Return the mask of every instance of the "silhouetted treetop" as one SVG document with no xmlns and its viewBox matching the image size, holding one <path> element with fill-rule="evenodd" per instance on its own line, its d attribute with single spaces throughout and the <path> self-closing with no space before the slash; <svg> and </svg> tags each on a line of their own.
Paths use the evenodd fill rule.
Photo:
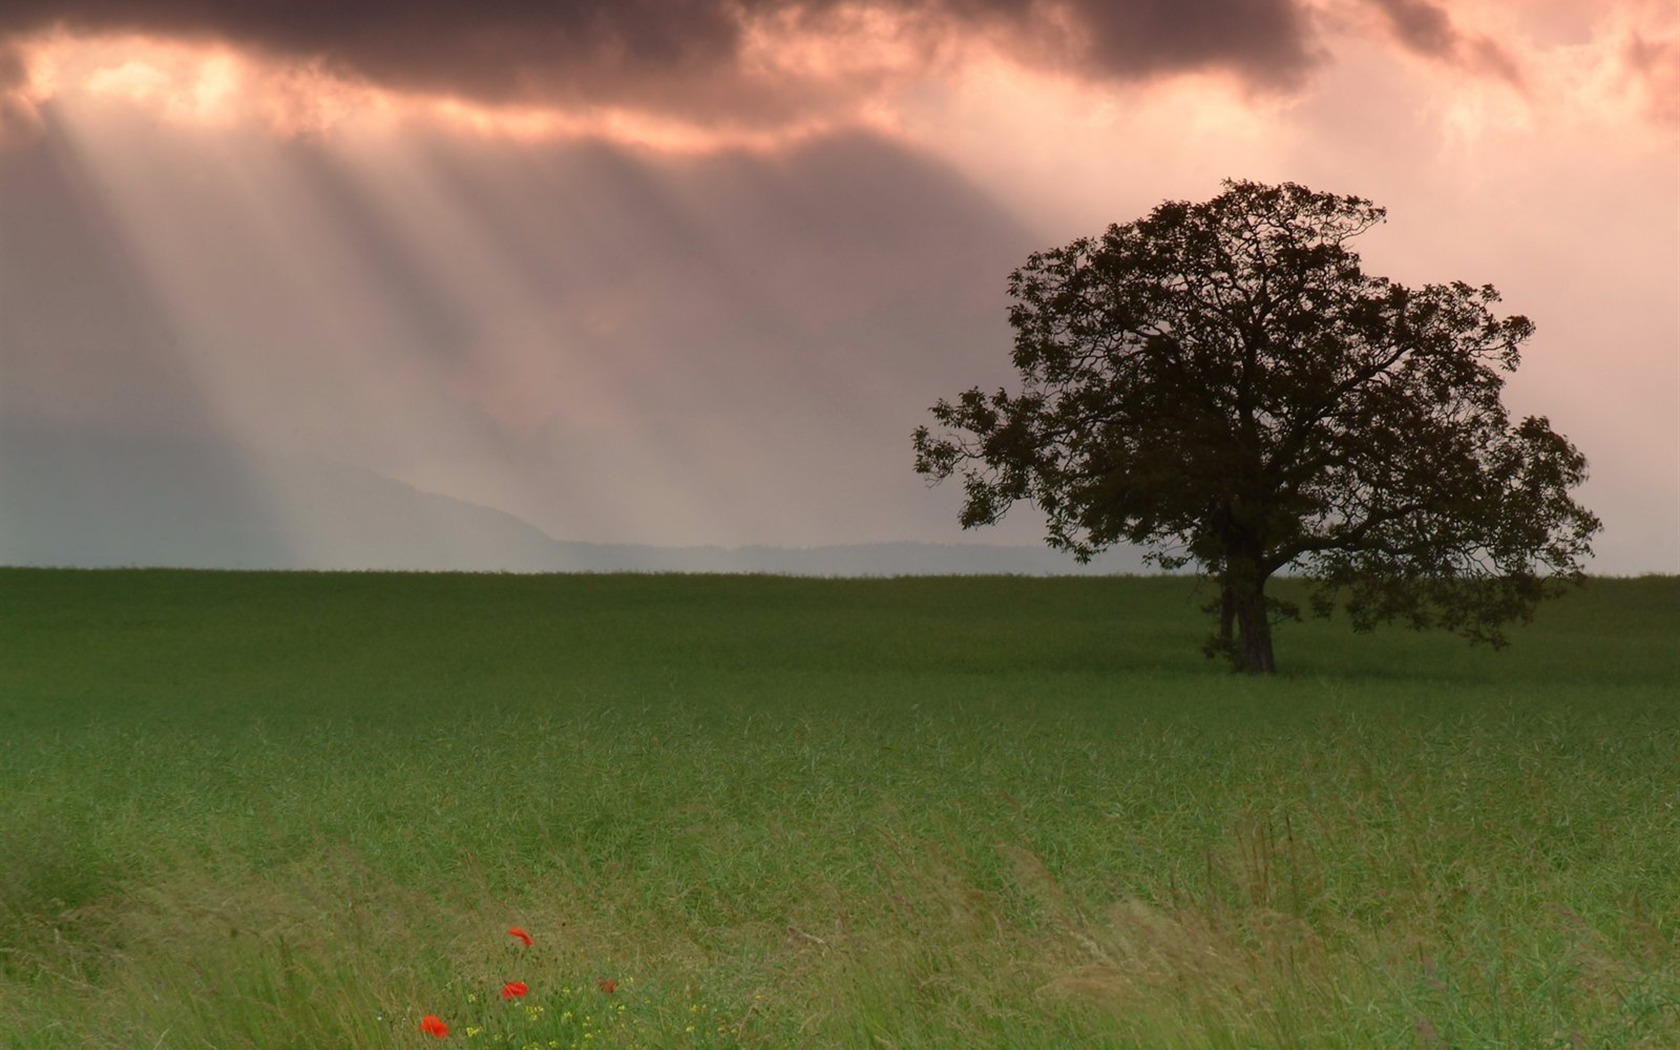
<svg viewBox="0 0 1680 1050">
<path fill-rule="evenodd" d="M 1047 542 L 1084 560 L 1116 542 L 1141 543 L 1164 568 L 1195 563 L 1220 581 L 1220 634 L 1209 644 L 1249 671 L 1272 671 L 1271 622 L 1283 609 L 1265 598 L 1266 580 L 1288 566 L 1315 579 L 1314 610 L 1346 609 L 1359 631 L 1387 621 L 1452 629 L 1474 640 L 1503 644 L 1502 625 L 1527 619 L 1538 601 L 1579 577 L 1599 521 L 1568 495 L 1586 476 L 1586 459 L 1541 416 L 1510 422 L 1500 392 L 1534 327 L 1525 316 L 1497 316 L 1495 288 L 1455 282 L 1412 288 L 1367 274 L 1348 242 L 1384 220 L 1385 210 L 1362 198 L 1315 192 L 1299 185 L 1226 181 L 1224 192 L 1205 203 L 1164 202 L 1144 218 L 1030 257 L 1009 279 L 1019 391 L 972 389 L 931 409 L 943 432 L 915 430 L 916 470 L 937 481 L 958 473 L 964 483 L 963 528 L 995 523 L 1016 500 L 1031 500 L 1048 518 Z"/>
</svg>

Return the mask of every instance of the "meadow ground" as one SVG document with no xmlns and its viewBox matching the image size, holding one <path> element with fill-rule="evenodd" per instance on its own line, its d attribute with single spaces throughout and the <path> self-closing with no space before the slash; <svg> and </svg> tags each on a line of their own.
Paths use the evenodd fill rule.
<svg viewBox="0 0 1680 1050">
<path fill-rule="evenodd" d="M 1359 638 L 1338 622 L 1281 628 L 1275 680 L 1233 677 L 1197 652 L 1208 627 L 1187 579 L 800 580 L 774 577 L 344 575 L 1 570 L 0 581 L 0 1047 L 299 1048 L 437 1046 L 419 1025 L 436 1014 L 456 1043 L 523 1047 L 1680 1047 L 1680 579 L 1598 580 L 1543 610 L 1503 654 L 1400 630 Z"/>
</svg>

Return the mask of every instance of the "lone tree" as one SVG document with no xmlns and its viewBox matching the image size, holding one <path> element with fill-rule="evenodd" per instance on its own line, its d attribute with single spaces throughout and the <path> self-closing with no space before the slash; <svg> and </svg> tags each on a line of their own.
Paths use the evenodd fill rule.
<svg viewBox="0 0 1680 1050">
<path fill-rule="evenodd" d="M 1149 546 L 1149 558 L 1166 569 L 1194 562 L 1218 581 L 1219 632 L 1206 647 L 1251 674 L 1273 672 L 1273 618 L 1300 613 L 1266 596 L 1267 580 L 1288 566 L 1314 580 L 1311 607 L 1321 616 L 1343 606 L 1360 632 L 1397 619 L 1417 628 L 1442 627 L 1499 648 L 1504 624 L 1529 620 L 1538 601 L 1579 580 L 1599 520 L 1567 494 L 1586 477 L 1586 459 L 1541 416 L 1512 425 L 1499 394 L 1534 326 L 1524 316 L 1495 317 L 1496 290 L 1457 282 L 1411 288 L 1366 274 L 1347 242 L 1384 220 L 1385 210 L 1356 197 L 1228 179 L 1223 193 L 1204 203 L 1165 202 L 1144 218 L 1033 256 L 1009 278 L 1020 392 L 970 390 L 931 409 L 944 434 L 915 430 L 916 471 L 938 481 L 960 472 L 967 496 L 959 518 L 964 528 L 996 523 L 1014 502 L 1028 498 L 1047 515 L 1049 544 L 1085 560 L 1120 540 Z"/>
</svg>

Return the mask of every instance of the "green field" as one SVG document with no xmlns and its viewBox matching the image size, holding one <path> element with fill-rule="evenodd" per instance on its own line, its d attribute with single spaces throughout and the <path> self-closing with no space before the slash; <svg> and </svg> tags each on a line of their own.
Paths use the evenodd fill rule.
<svg viewBox="0 0 1680 1050">
<path fill-rule="evenodd" d="M 1501 654 L 1403 630 L 1356 637 L 1341 623 L 1280 628 L 1276 679 L 1233 677 L 1197 651 L 1209 628 L 1192 581 L 1168 578 L 804 580 L 773 577 L 384 575 L 0 570 L 0 1047 L 319 1048 L 437 1045 L 418 1028 L 427 1013 L 450 1025 L 447 1043 L 533 1047 L 1676 1047 L 1680 1035 L 1680 578 L 1599 579 L 1546 608 Z M 530 993 L 503 1002 L 511 979 Z"/>
</svg>

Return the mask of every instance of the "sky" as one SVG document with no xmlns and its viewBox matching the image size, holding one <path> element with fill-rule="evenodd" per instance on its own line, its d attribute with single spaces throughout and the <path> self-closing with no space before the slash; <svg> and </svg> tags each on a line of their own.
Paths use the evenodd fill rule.
<svg viewBox="0 0 1680 1050">
<path fill-rule="evenodd" d="M 1489 282 L 1538 327 L 1505 396 L 1514 416 L 1544 415 L 1588 456 L 1592 476 L 1577 496 L 1605 520 L 1593 572 L 1680 572 L 1680 6 L 1669 0 L 582 0 L 225 0 L 7 0 L 0 15 L 0 559 L 22 529 L 71 535 L 73 519 L 103 523 L 83 544 L 180 529 L 154 497 L 201 486 L 193 515 L 214 520 L 237 494 L 306 563 L 333 553 L 333 488 L 313 466 L 504 512 L 557 539 L 610 543 L 806 546 L 900 541 L 1040 543 L 1043 522 L 1026 506 L 982 534 L 958 530 L 959 485 L 930 488 L 913 472 L 910 435 L 937 398 L 1010 383 L 1007 275 L 1031 253 L 1141 217 L 1162 200 L 1207 200 L 1226 178 L 1292 182 L 1375 200 L 1389 220 L 1356 242 L 1368 270 L 1404 282 Z"/>
</svg>

